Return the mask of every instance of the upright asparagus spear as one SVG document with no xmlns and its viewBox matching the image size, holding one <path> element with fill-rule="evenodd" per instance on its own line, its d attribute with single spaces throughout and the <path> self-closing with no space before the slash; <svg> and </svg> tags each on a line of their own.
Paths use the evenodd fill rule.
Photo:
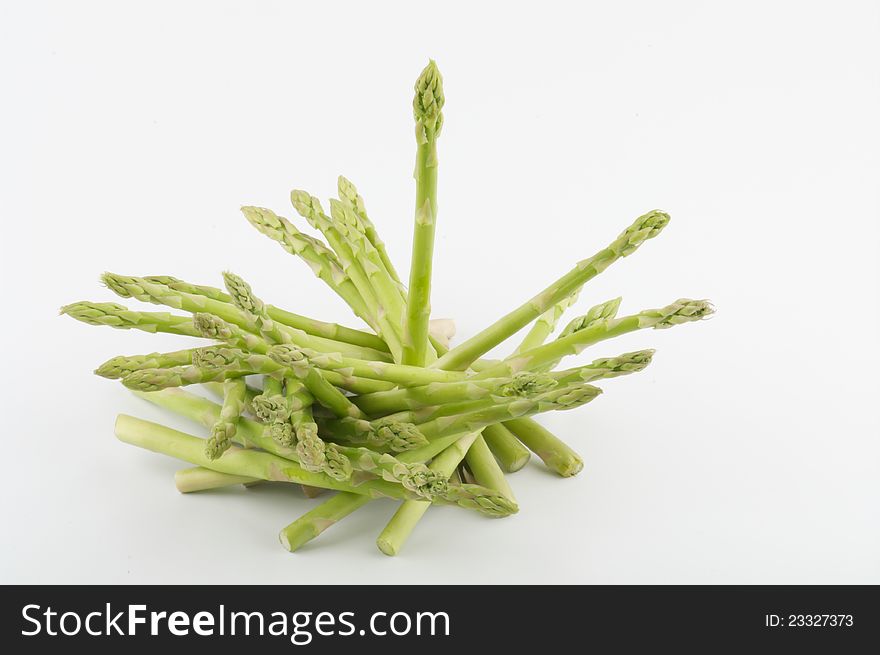
<svg viewBox="0 0 880 655">
<path fill-rule="evenodd" d="M 416 81 L 413 105 L 416 128 L 417 153 L 414 174 L 416 185 L 416 202 L 406 326 L 404 338 L 404 363 L 422 367 L 426 360 L 428 345 L 428 326 L 431 308 L 430 304 L 432 264 L 437 207 L 437 154 L 436 141 L 442 129 L 443 117 L 442 111 L 445 101 L 441 75 L 435 63 L 432 59 Z"/>
<path fill-rule="evenodd" d="M 397 285 L 402 286 L 400 278 L 387 252 L 385 245 L 367 214 L 364 202 L 353 183 L 342 176 L 338 176 L 337 186 L 339 199 L 347 204 L 356 213 L 364 228 L 364 234 L 379 254 L 386 270 Z"/>
<path fill-rule="evenodd" d="M 635 252 L 644 242 L 657 236 L 669 222 L 668 214 L 655 210 L 640 217 L 608 246 L 591 257 L 580 262 L 569 272 L 522 305 L 479 333 L 448 352 L 430 366 L 459 371 L 467 368 L 473 361 L 512 335 L 560 301 L 570 295 L 614 262 Z"/>
<path fill-rule="evenodd" d="M 357 315 L 369 325 L 371 322 L 369 311 L 359 291 L 343 268 L 336 255 L 319 240 L 301 232 L 286 219 L 265 208 L 253 207 L 242 207 L 242 212 L 250 223 L 260 232 L 276 241 L 287 251 L 299 257 L 308 264 L 312 271 L 345 301 Z"/>
</svg>

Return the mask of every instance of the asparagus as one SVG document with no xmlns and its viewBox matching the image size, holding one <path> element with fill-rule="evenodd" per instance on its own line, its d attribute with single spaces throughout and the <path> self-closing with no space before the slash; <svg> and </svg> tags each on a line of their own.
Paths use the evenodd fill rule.
<svg viewBox="0 0 880 655">
<path fill-rule="evenodd" d="M 291 200 L 296 210 L 314 227 L 323 233 L 341 261 L 343 269 L 352 280 L 364 301 L 371 321 L 370 325 L 383 339 L 388 346 L 395 361 L 400 361 L 401 357 L 400 337 L 395 326 L 386 314 L 373 289 L 361 264 L 354 255 L 350 246 L 334 226 L 332 221 L 325 214 L 318 199 L 301 190 L 294 190 L 291 194 Z"/>
<path fill-rule="evenodd" d="M 363 412 L 325 378 L 324 374 L 306 361 L 302 350 L 290 345 L 279 345 L 270 349 L 270 359 L 280 366 L 291 372 L 302 381 L 318 401 L 337 415 L 358 418 L 365 418 Z"/>
<path fill-rule="evenodd" d="M 418 425 L 417 430 L 423 439 L 430 441 L 439 437 L 460 433 L 478 431 L 489 425 L 546 411 L 573 409 L 591 401 L 601 393 L 601 389 L 591 385 L 581 383 L 548 391 L 533 398 L 512 398 L 475 411 L 449 416 L 442 416 Z M 399 421 L 392 416 L 373 421 L 345 418 L 326 421 L 322 424 L 334 439 L 356 443 L 371 444 L 376 447 L 383 447 L 379 434 L 387 420 Z"/>
<path fill-rule="evenodd" d="M 667 306 L 659 309 L 645 310 L 639 313 L 621 318 L 601 320 L 585 328 L 575 331 L 548 344 L 515 355 L 478 373 L 475 378 L 488 378 L 514 374 L 520 371 L 533 369 L 558 361 L 566 356 L 578 354 L 589 345 L 633 331 L 646 328 L 663 329 L 690 322 L 701 320 L 711 315 L 715 311 L 709 301 L 701 300 L 680 299 Z"/>
<path fill-rule="evenodd" d="M 387 353 L 388 349 L 386 344 L 378 337 L 370 333 L 336 324 L 322 321 L 293 313 L 272 305 L 265 305 L 271 318 L 287 326 L 301 330 L 311 335 L 334 341 L 368 348 Z M 173 289 L 196 295 L 203 295 L 223 302 L 232 303 L 231 297 L 220 289 L 209 286 L 191 284 L 171 276 L 145 276 L 147 281 L 165 285 Z M 324 248 L 328 255 L 332 256 L 332 252 Z M 269 210 L 258 210 L 264 212 L 269 212 Z"/>
<path fill-rule="evenodd" d="M 424 501 L 412 501 L 401 504 L 395 514 L 377 538 L 376 544 L 380 551 L 389 556 L 397 555 L 400 549 L 420 519 L 431 505 Z M 479 433 L 472 433 L 465 436 L 448 448 L 431 463 L 430 468 L 441 476 L 451 476 L 463 459 L 477 437 Z"/>
<path fill-rule="evenodd" d="M 401 280 L 375 227 L 367 214 L 363 199 L 358 193 L 356 187 L 343 176 L 338 176 L 337 187 L 339 199 L 348 205 L 357 215 L 363 228 L 363 233 L 379 254 L 385 269 L 396 284 L 402 287 Z"/>
<path fill-rule="evenodd" d="M 61 314 L 68 315 L 77 320 L 92 325 L 104 325 L 120 329 L 136 329 L 152 333 L 158 332 L 196 337 L 200 335 L 196 330 L 190 317 L 176 315 L 165 312 L 141 312 L 129 309 L 122 305 L 114 303 L 101 303 L 81 301 L 63 306 L 60 310 Z"/>
<path fill-rule="evenodd" d="M 474 477 L 477 484 L 497 491 L 507 498 L 516 502 L 511 488 L 505 477 L 504 472 L 499 466 L 481 433 L 474 441 L 466 453 L 465 460 Z"/>
<path fill-rule="evenodd" d="M 227 450 L 236 434 L 244 404 L 246 393 L 246 386 L 244 380 L 232 380 L 224 383 L 224 398 L 219 417 L 211 429 L 211 435 L 205 446 L 205 453 L 209 460 L 215 460 Z"/>
<path fill-rule="evenodd" d="M 241 484 L 251 484 L 262 481 L 257 478 L 221 473 L 198 466 L 179 470 L 175 474 L 175 484 L 178 491 L 182 493 L 189 493 L 219 488 Z"/>
<path fill-rule="evenodd" d="M 599 304 L 593 307 L 585 314 L 572 320 L 563 329 L 560 333 L 559 338 L 565 337 L 576 332 L 596 325 L 603 321 L 616 317 L 622 298 L 619 297 Z"/>
<path fill-rule="evenodd" d="M 669 222 L 668 214 L 655 210 L 640 217 L 608 246 L 591 257 L 580 262 L 569 272 L 550 285 L 544 290 L 476 335 L 440 357 L 432 366 L 454 370 L 464 370 L 476 359 L 515 333 L 554 305 L 570 295 L 617 260 L 633 253 L 646 241 L 657 236 Z"/>
<path fill-rule="evenodd" d="M 525 445 L 540 458 L 552 470 L 564 477 L 574 476 L 583 469 L 583 461 L 579 455 L 549 431 L 534 420 L 524 419 L 513 419 L 504 423 L 516 436 Z"/>
<path fill-rule="evenodd" d="M 373 485 L 375 478 L 398 483 L 417 497 L 426 497 L 436 502 L 446 502 L 476 509 L 492 515 L 501 515 L 508 511 L 515 511 L 515 505 L 498 498 L 498 494 L 492 490 L 481 487 L 462 489 L 451 488 L 422 467 L 411 465 L 431 457 L 436 450 L 426 449 L 412 452 L 408 461 L 402 461 L 388 455 L 380 455 L 367 450 L 324 443 L 316 433 L 307 436 L 308 442 L 301 448 L 303 441 L 299 442 L 295 450 L 281 447 L 266 438 L 258 424 L 243 418 L 238 423 L 241 433 L 232 436 L 241 445 L 252 444 L 285 461 L 298 464 L 305 472 L 322 473 L 337 482 L 349 480 L 355 467 L 369 475 L 350 480 L 351 486 Z M 222 409 L 212 401 L 179 391 L 165 393 L 137 394 L 149 401 L 177 412 L 204 425 L 212 424 L 222 413 Z M 230 472 L 210 465 L 206 467 L 226 472 Z M 438 445 L 449 445 L 442 439 Z M 339 487 L 324 487 L 334 489 Z"/>
<path fill-rule="evenodd" d="M 370 324 L 371 320 L 368 309 L 359 291 L 345 271 L 334 253 L 319 240 L 301 232 L 286 219 L 265 208 L 253 207 L 242 207 L 242 212 L 250 223 L 259 231 L 279 243 L 286 251 L 299 257 L 312 269 L 313 273 L 323 281 L 345 301 L 358 317 Z"/>
<path fill-rule="evenodd" d="M 330 203 L 331 217 L 334 227 L 346 240 L 355 256 L 360 260 L 374 292 L 393 325 L 400 325 L 405 311 L 405 301 L 398 286 L 388 272 L 378 251 L 366 237 L 365 229 L 355 211 L 343 202 L 331 198 Z"/>
<path fill-rule="evenodd" d="M 488 426 L 483 429 L 482 435 L 489 448 L 503 470 L 509 473 L 515 472 L 523 468 L 530 459 L 531 453 L 510 431 L 502 422 Z"/>
<path fill-rule="evenodd" d="M 576 302 L 580 291 L 578 288 L 574 293 L 557 303 L 537 318 L 519 346 L 515 349 L 514 354 L 542 345 L 554 330 L 559 320 L 567 309 Z"/>
<path fill-rule="evenodd" d="M 419 498 L 417 494 L 407 490 L 401 485 L 378 479 L 367 480 L 355 486 L 344 481 L 337 480 L 323 473 L 307 471 L 294 462 L 270 453 L 232 447 L 216 460 L 209 459 L 205 453 L 204 440 L 148 421 L 121 414 L 116 421 L 116 435 L 121 441 L 192 463 L 219 472 L 264 480 L 290 482 L 367 495 L 373 498 L 384 497 L 407 500 Z M 481 509 L 466 497 L 460 505 L 467 508 Z"/>
<path fill-rule="evenodd" d="M 488 398 L 494 396 L 526 396 L 548 390 L 555 386 L 578 382 L 589 382 L 640 371 L 649 364 L 653 350 L 644 350 L 609 358 L 600 358 L 585 366 L 547 374 L 538 374 L 527 372 L 518 372 L 510 377 L 479 379 L 469 378 L 461 382 L 439 383 L 386 391 L 354 397 L 353 401 L 366 413 L 373 416 L 382 416 L 402 411 Z"/>
<path fill-rule="evenodd" d="M 466 377 L 464 373 L 453 371 L 444 371 L 400 364 L 368 361 L 345 356 L 339 353 L 323 353 L 305 348 L 288 345 L 283 346 L 286 352 L 294 350 L 298 351 L 297 359 L 291 362 L 290 366 L 312 367 L 324 370 L 338 370 L 358 377 L 381 380 L 404 386 L 419 386 L 439 382 L 463 381 Z M 277 346 L 270 349 L 268 355 L 272 356 Z"/>
<path fill-rule="evenodd" d="M 361 495 L 350 493 L 339 493 L 299 518 L 282 530 L 279 536 L 282 544 L 290 551 L 295 551 L 329 527 L 367 503 L 370 499 Z M 425 462 L 436 458 L 462 437 L 457 434 L 440 438 L 419 448 L 402 453 L 396 457 L 401 462 L 410 463 Z M 509 509 L 516 510 L 515 506 L 509 505 Z"/>
<path fill-rule="evenodd" d="M 424 366 L 427 355 L 432 265 L 437 206 L 437 157 L 436 140 L 442 130 L 443 116 L 442 111 L 445 101 L 441 75 L 435 63 L 432 59 L 416 81 L 413 105 L 416 128 L 417 153 L 414 175 L 416 182 L 416 203 L 411 266 L 405 331 L 404 363 L 416 366 Z"/>
<path fill-rule="evenodd" d="M 164 368 L 192 364 L 193 349 L 177 351 L 164 353 L 156 352 L 144 355 L 124 356 L 116 356 L 100 365 L 94 372 L 98 375 L 110 379 L 120 379 L 137 370 L 153 368 Z"/>
</svg>

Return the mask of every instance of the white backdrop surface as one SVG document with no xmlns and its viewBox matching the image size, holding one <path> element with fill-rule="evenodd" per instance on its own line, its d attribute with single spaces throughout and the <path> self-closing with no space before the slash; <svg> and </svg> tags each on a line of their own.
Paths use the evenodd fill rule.
<svg viewBox="0 0 880 655">
<path fill-rule="evenodd" d="M 0 540 L 0 582 L 332 583 L 337 582 L 880 583 L 880 420 L 877 413 L 880 126 L 880 8 L 875 2 L 583 3 L 32 2 L 3 4 L 0 10 L 0 165 L 2 220 L 4 456 Z M 673 330 L 642 332 L 590 350 L 597 356 L 656 346 L 655 362 L 644 374 L 607 382 L 605 394 L 586 409 L 549 416 L 544 422 L 583 454 L 587 467 L 576 479 L 557 479 L 536 463 L 510 478 L 522 509 L 516 517 L 494 521 L 451 508 L 432 508 L 397 559 L 385 558 L 372 543 L 395 505 L 373 502 L 294 555 L 279 547 L 276 532 L 314 504 L 288 489 L 266 488 L 180 497 L 172 483 L 176 462 L 122 445 L 111 434 L 119 412 L 189 427 L 90 372 L 111 355 L 179 348 L 183 339 L 93 328 L 57 316 L 57 307 L 76 299 L 115 300 L 96 280 L 99 273 L 166 274 L 218 285 L 220 270 L 236 270 L 265 298 L 303 314 L 354 324 L 345 307 L 302 265 L 252 229 L 237 211 L 241 204 L 267 205 L 290 217 L 289 190 L 298 186 L 326 199 L 341 172 L 358 184 L 400 270 L 408 271 L 413 202 L 411 84 L 430 56 L 444 73 L 447 102 L 440 150 L 440 202 L 433 302 L 435 316 L 456 318 L 461 336 L 471 335 L 608 242 L 637 215 L 659 206 L 674 217 L 663 235 L 589 284 L 577 308 L 622 294 L 624 311 L 663 305 L 681 296 L 712 298 L 719 310 L 714 320 Z"/>
</svg>

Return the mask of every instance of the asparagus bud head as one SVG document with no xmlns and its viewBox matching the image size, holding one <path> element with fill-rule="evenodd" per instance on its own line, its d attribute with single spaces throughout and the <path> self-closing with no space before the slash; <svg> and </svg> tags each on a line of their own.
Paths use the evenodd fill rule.
<svg viewBox="0 0 880 655">
<path fill-rule="evenodd" d="M 620 252 L 621 256 L 625 257 L 632 253 L 647 240 L 656 238 L 671 220 L 669 214 L 659 210 L 654 210 L 641 216 L 630 226 L 619 235 L 617 242 L 623 242 Z"/>
<path fill-rule="evenodd" d="M 292 425 L 286 422 L 278 422 L 267 425 L 264 430 L 266 436 L 270 438 L 276 443 L 285 447 L 292 447 L 296 442 L 294 431 Z"/>
<path fill-rule="evenodd" d="M 202 337 L 219 340 L 227 340 L 233 337 L 233 331 L 230 325 L 215 315 L 202 312 L 193 315 L 193 324 Z"/>
<path fill-rule="evenodd" d="M 521 372 L 516 374 L 508 381 L 500 385 L 498 394 L 502 396 L 514 396 L 529 397 L 549 391 L 557 385 L 557 381 L 551 375 L 528 372 Z"/>
<path fill-rule="evenodd" d="M 434 60 L 430 60 L 415 83 L 415 94 L 413 102 L 413 110 L 416 123 L 416 138 L 418 143 L 423 144 L 434 140 L 440 133 L 443 121 L 442 109 L 445 103 L 442 77 Z"/>
<path fill-rule="evenodd" d="M 685 323 L 702 320 L 712 315 L 715 311 L 713 305 L 707 300 L 679 299 L 665 308 L 644 311 L 639 314 L 639 321 L 640 327 L 652 327 L 656 329 L 664 329 Z"/>
<path fill-rule="evenodd" d="M 243 311 L 251 315 L 260 315 L 265 311 L 265 307 L 261 300 L 255 297 L 249 284 L 240 277 L 230 272 L 223 272 L 224 283 L 235 305 Z"/>
<path fill-rule="evenodd" d="M 390 417 L 386 417 L 372 422 L 372 432 L 369 439 L 379 445 L 386 445 L 395 452 L 401 452 L 427 445 L 428 441 L 414 424 L 398 421 Z"/>
<path fill-rule="evenodd" d="M 122 381 L 124 386 L 133 390 L 147 392 L 157 391 L 174 386 L 178 386 L 179 382 L 179 377 L 176 371 L 169 369 L 143 369 L 131 373 L 124 377 Z"/>
<path fill-rule="evenodd" d="M 288 421 L 291 411 L 289 404 L 284 396 L 278 395 L 268 395 L 264 393 L 253 398 L 252 405 L 255 413 L 259 419 L 266 423 L 283 423 Z"/>
<path fill-rule="evenodd" d="M 193 351 L 193 366 L 201 368 L 210 368 L 214 369 L 234 366 L 245 353 L 239 350 L 223 346 L 208 346 L 197 349 Z"/>
<path fill-rule="evenodd" d="M 350 479 L 352 475 L 353 469 L 351 462 L 345 455 L 340 452 L 335 444 L 325 444 L 324 453 L 324 462 L 321 470 L 331 477 L 337 480 L 342 481 Z"/>
<path fill-rule="evenodd" d="M 305 377 L 311 367 L 311 363 L 307 354 L 303 349 L 291 344 L 281 344 L 271 347 L 268 351 L 268 356 L 274 361 L 280 365 L 292 370 L 295 375 L 300 378 Z"/>
<path fill-rule="evenodd" d="M 114 303 L 97 303 L 82 301 L 63 306 L 60 310 L 60 314 L 68 315 L 77 320 L 95 326 L 105 325 L 123 328 L 135 324 L 134 316 L 138 312 L 133 312 L 124 306 Z M 131 315 L 133 320 L 127 320 L 126 315 Z"/>
<path fill-rule="evenodd" d="M 601 358 L 593 361 L 591 365 L 592 369 L 606 369 L 609 374 L 619 373 L 621 374 L 638 372 L 644 369 L 651 363 L 655 350 L 651 349 L 647 349 L 630 353 L 626 353 L 616 357 L 606 358 Z"/>
<path fill-rule="evenodd" d="M 564 337 L 579 331 L 593 326 L 604 320 L 614 318 L 617 314 L 622 298 L 618 297 L 592 307 L 585 315 L 573 319 L 560 333 L 559 338 Z"/>
<path fill-rule="evenodd" d="M 301 216 L 307 220 L 312 227 L 318 230 L 318 219 L 324 212 L 319 200 L 305 191 L 301 190 L 293 190 L 291 193 L 291 201 L 295 209 Z"/>
</svg>

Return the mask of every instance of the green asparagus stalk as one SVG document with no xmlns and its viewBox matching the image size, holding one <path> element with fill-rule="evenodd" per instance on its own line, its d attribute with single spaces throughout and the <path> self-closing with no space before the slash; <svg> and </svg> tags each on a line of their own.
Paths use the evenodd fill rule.
<svg viewBox="0 0 880 655">
<path fill-rule="evenodd" d="M 577 384 L 551 390 L 531 398 L 511 398 L 476 411 L 450 416 L 443 416 L 418 425 L 417 429 L 421 437 L 429 441 L 452 434 L 480 431 L 488 425 L 547 411 L 573 409 L 591 401 L 601 393 L 601 389 L 587 384 Z M 346 418 L 324 421 L 323 426 L 334 440 L 370 445 L 375 448 L 382 447 L 379 433 L 387 420 L 399 421 L 396 417 L 392 416 L 372 421 Z"/>
<path fill-rule="evenodd" d="M 252 484 L 262 481 L 257 478 L 221 473 L 198 466 L 179 470 L 175 474 L 175 483 L 177 490 L 181 493 L 189 493 L 214 489 L 243 484 Z"/>
<path fill-rule="evenodd" d="M 407 317 L 404 341 L 405 345 L 403 363 L 415 366 L 425 366 L 428 347 L 428 326 L 431 308 L 430 303 L 432 264 L 437 208 L 437 155 L 436 140 L 442 129 L 443 118 L 442 109 L 445 102 L 441 75 L 435 63 L 432 59 L 416 81 L 413 106 L 416 125 L 417 154 L 414 175 L 416 183 L 416 204 L 411 266 L 407 304 Z"/>
<path fill-rule="evenodd" d="M 503 472 L 481 434 L 475 440 L 467 452 L 465 460 L 475 479 L 476 483 L 499 492 L 507 498 L 515 502 L 513 492 Z"/>
<path fill-rule="evenodd" d="M 135 371 L 144 369 L 173 367 L 192 364 L 192 349 L 163 353 L 156 352 L 144 355 L 124 356 L 113 357 L 102 364 L 94 371 L 97 375 L 110 379 L 120 379 Z"/>
<path fill-rule="evenodd" d="M 216 460 L 229 448 L 236 434 L 246 395 L 246 385 L 243 379 L 228 381 L 224 383 L 224 398 L 218 419 L 211 428 L 211 435 L 205 445 L 205 453 L 209 460 Z"/>
<path fill-rule="evenodd" d="M 303 191 L 295 190 L 291 194 L 291 200 L 296 210 L 314 227 L 323 233 L 339 258 L 344 270 L 354 283 L 364 301 L 371 320 L 370 325 L 383 339 L 388 346 L 395 361 L 401 361 L 401 347 L 398 329 L 388 317 L 384 307 L 379 301 L 361 264 L 354 255 L 349 244 L 334 226 L 323 210 L 318 199 Z"/>
<path fill-rule="evenodd" d="M 520 470 L 527 464 L 531 456 L 530 452 L 510 431 L 504 424 L 499 423 L 488 426 L 483 430 L 482 435 L 491 452 L 496 458 L 503 471 L 510 473 Z"/>
<path fill-rule="evenodd" d="M 315 508 L 284 528 L 279 535 L 281 543 L 290 551 L 295 551 L 343 518 L 354 512 L 369 501 L 365 496 L 349 493 L 340 493 Z M 408 463 L 426 462 L 435 458 L 463 437 L 457 434 L 440 438 L 422 447 L 404 452 L 397 456 L 398 461 Z M 509 508 L 515 510 L 515 506 Z"/>
<path fill-rule="evenodd" d="M 279 243 L 286 251 L 299 257 L 310 267 L 315 275 L 323 281 L 347 303 L 354 313 L 369 325 L 371 321 L 369 311 L 359 291 L 345 271 L 335 254 L 318 239 L 302 233 L 286 219 L 265 208 L 253 207 L 242 207 L 242 211 L 249 222 L 260 232 Z"/>
<path fill-rule="evenodd" d="M 599 304 L 593 307 L 585 314 L 574 319 L 567 324 L 560 333 L 559 338 L 564 337 L 579 331 L 596 325 L 603 321 L 609 320 L 616 317 L 622 298 L 619 297 Z"/>
<path fill-rule="evenodd" d="M 552 470 L 564 477 L 574 476 L 583 469 L 583 461 L 579 455 L 566 444 L 560 440 L 548 430 L 532 419 L 513 419 L 503 424 L 512 431 L 518 439 L 540 458 Z"/>
<path fill-rule="evenodd" d="M 403 503 L 378 537 L 376 543 L 380 551 L 389 556 L 396 556 L 418 522 L 430 506 L 430 502 L 422 501 L 412 501 Z M 479 433 L 472 433 L 463 437 L 448 448 L 431 463 L 430 468 L 440 476 L 450 477 L 463 459 L 477 437 Z"/>
<path fill-rule="evenodd" d="M 209 459 L 205 453 L 205 440 L 148 421 L 125 415 L 119 415 L 116 424 L 116 435 L 121 441 L 186 461 L 198 466 L 224 473 L 264 480 L 289 482 L 368 495 L 373 498 L 384 497 L 407 500 L 419 498 L 417 494 L 406 489 L 401 485 L 378 479 L 367 480 L 355 486 L 344 481 L 339 481 L 323 473 L 308 472 L 296 463 L 269 453 L 234 447 L 226 451 L 223 456 L 215 460 Z M 467 508 L 481 509 L 466 498 L 460 505 Z"/>
<path fill-rule="evenodd" d="M 366 237 L 379 254 L 385 269 L 398 286 L 402 286 L 401 280 L 387 252 L 385 245 L 367 214 L 363 198 L 359 195 L 355 186 L 343 176 L 339 176 L 337 184 L 338 198 L 349 206 L 356 214 L 359 219 Z"/>
<path fill-rule="evenodd" d="M 291 372 L 302 381 L 317 401 L 329 409 L 338 416 L 342 417 L 365 418 L 365 414 L 342 393 L 328 381 L 323 373 L 313 366 L 306 360 L 302 350 L 291 345 L 275 345 L 269 352 L 269 356 L 273 362 Z"/>
<path fill-rule="evenodd" d="M 77 320 L 92 325 L 104 325 L 120 329 L 136 329 L 152 333 L 165 333 L 196 337 L 201 336 L 194 327 L 191 317 L 174 315 L 166 312 L 141 312 L 129 309 L 124 306 L 114 303 L 101 303 L 82 301 L 63 306 L 60 310 L 61 314 L 68 315 Z"/>
<path fill-rule="evenodd" d="M 420 386 L 438 382 L 448 382 L 463 381 L 466 377 L 465 373 L 454 371 L 445 371 L 392 363 L 368 361 L 345 356 L 339 353 L 323 353 L 310 349 L 299 348 L 291 345 L 284 345 L 285 351 L 297 350 L 299 359 L 290 366 L 313 367 L 321 369 L 344 371 L 346 375 L 352 375 L 363 378 L 383 380 L 401 386 Z M 271 358 L 276 345 L 268 353 Z"/>
<path fill-rule="evenodd" d="M 422 467 L 413 465 L 432 457 L 437 451 L 436 447 L 448 445 L 449 440 L 441 439 L 435 447 L 411 452 L 407 461 L 361 449 L 324 443 L 317 434 L 301 434 L 295 450 L 281 447 L 266 437 L 260 425 L 243 417 L 238 424 L 240 429 L 233 437 L 240 445 L 254 445 L 286 461 L 295 462 L 307 472 L 321 472 L 337 481 L 350 480 L 354 468 L 368 474 L 351 480 L 353 486 L 366 484 L 378 477 L 390 482 L 397 482 L 419 497 L 427 497 L 436 502 L 447 502 L 473 508 L 475 503 L 480 503 L 481 511 L 494 515 L 516 510 L 515 505 L 498 498 L 498 494 L 482 487 L 462 490 L 451 488 Z M 153 403 L 172 410 L 203 425 L 211 425 L 220 415 L 222 408 L 208 400 L 176 389 L 162 392 L 137 395 Z"/>
<path fill-rule="evenodd" d="M 554 305 L 570 295 L 617 260 L 633 253 L 646 241 L 657 236 L 669 222 L 668 214 L 655 210 L 640 217 L 608 246 L 591 257 L 580 262 L 568 273 L 560 278 L 534 297 L 484 330 L 448 352 L 433 363 L 433 367 L 454 370 L 464 370 L 476 359 L 520 330 Z"/>
<path fill-rule="evenodd" d="M 510 357 L 505 360 L 478 373 L 475 378 L 479 379 L 512 375 L 520 371 L 532 370 L 560 360 L 566 356 L 579 354 L 587 347 L 598 342 L 637 330 L 646 328 L 663 329 L 689 322 L 701 320 L 711 315 L 715 311 L 707 300 L 680 299 L 669 305 L 659 309 L 645 310 L 640 313 L 620 318 L 602 320 L 541 346 Z"/>
<path fill-rule="evenodd" d="M 382 352 L 388 353 L 387 345 L 378 337 L 370 333 L 332 323 L 326 322 L 292 313 L 272 305 L 265 305 L 271 318 L 287 326 L 301 330 L 313 336 L 320 337 L 325 339 L 373 349 Z M 229 295 L 220 289 L 208 286 L 191 284 L 171 276 L 146 276 L 147 281 L 165 285 L 172 289 L 196 295 L 201 295 L 231 304 L 232 300 Z M 324 247 L 328 254 L 332 256 L 331 252 Z M 259 210 L 267 212 L 270 210 Z"/>
<path fill-rule="evenodd" d="M 552 333 L 555 329 L 556 325 L 566 310 L 577 301 L 580 292 L 580 288 L 572 294 L 554 305 L 536 319 L 531 328 L 513 354 L 525 351 L 542 345 Z"/>
<path fill-rule="evenodd" d="M 365 229 L 355 211 L 341 201 L 330 199 L 331 218 L 335 229 L 345 238 L 353 253 L 362 264 L 363 269 L 369 280 L 377 298 L 385 310 L 390 321 L 395 325 L 400 325 L 405 312 L 405 301 L 398 286 L 388 272 L 379 253 L 366 236 Z"/>
</svg>

